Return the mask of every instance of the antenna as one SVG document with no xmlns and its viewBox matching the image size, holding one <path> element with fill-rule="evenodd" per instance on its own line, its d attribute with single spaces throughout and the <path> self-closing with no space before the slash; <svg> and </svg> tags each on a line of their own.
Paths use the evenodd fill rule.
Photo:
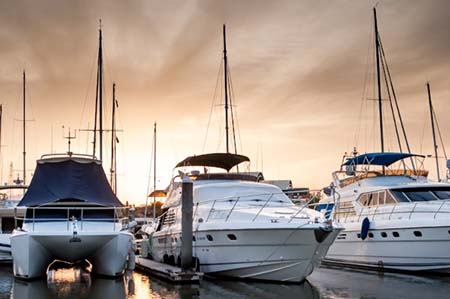
<svg viewBox="0 0 450 299">
<path fill-rule="evenodd" d="M 72 155 L 71 148 L 71 140 L 75 139 L 77 138 L 76 134 L 76 130 L 73 130 L 74 134 L 73 136 L 72 133 L 70 126 L 68 129 L 68 135 L 62 137 L 68 140 L 68 150 L 67 154 L 70 156 Z M 63 131 L 64 130 L 64 126 L 62 126 Z"/>
</svg>

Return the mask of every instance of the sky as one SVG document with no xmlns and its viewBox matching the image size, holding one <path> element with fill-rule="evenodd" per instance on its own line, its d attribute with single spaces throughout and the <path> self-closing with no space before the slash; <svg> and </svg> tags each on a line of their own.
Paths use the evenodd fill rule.
<svg viewBox="0 0 450 299">
<path fill-rule="evenodd" d="M 149 187 L 153 132 L 153 123 L 157 121 L 157 188 L 165 188 L 171 178 L 175 164 L 190 155 L 224 150 L 223 92 L 221 72 L 222 50 L 222 24 L 226 24 L 229 65 L 232 79 L 239 153 L 249 156 L 252 161 L 249 169 L 263 171 L 266 179 L 291 179 L 296 187 L 322 188 L 331 182 L 331 172 L 339 168 L 344 152 L 350 152 L 355 145 L 359 152 L 380 151 L 374 87 L 373 6 L 377 5 L 378 25 L 408 136 L 413 152 L 427 155 L 433 152 L 425 83 L 430 81 L 434 105 L 445 145 L 450 142 L 449 102 L 450 64 L 450 2 L 445 0 L 389 1 L 258 0 L 136 1 L 66 1 L 0 0 L 0 102 L 3 106 L 1 159 L 3 182 L 16 177 L 21 170 L 22 140 L 21 134 L 22 70 L 27 73 L 27 173 L 32 173 L 37 160 L 42 154 L 66 152 L 68 128 L 77 131 L 77 138 L 72 143 L 72 152 L 91 153 L 92 136 L 78 129 L 92 128 L 94 120 L 95 81 L 99 18 L 102 22 L 105 68 L 105 127 L 110 126 L 112 81 L 116 83 L 119 107 L 118 184 L 118 194 L 121 201 L 144 203 Z M 386 150 L 397 150 L 386 104 Z M 436 178 L 435 161 L 426 158 L 425 167 L 430 169 L 430 178 Z M 105 139 L 105 172 L 109 171 L 109 135 Z M 441 173 L 445 172 L 445 161 L 441 158 Z"/>
</svg>

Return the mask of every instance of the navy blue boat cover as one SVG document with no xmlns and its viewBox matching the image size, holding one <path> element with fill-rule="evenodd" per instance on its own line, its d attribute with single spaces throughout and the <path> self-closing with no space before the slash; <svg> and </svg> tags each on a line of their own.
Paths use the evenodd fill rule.
<svg viewBox="0 0 450 299">
<path fill-rule="evenodd" d="M 381 153 L 370 153 L 362 154 L 352 158 L 348 159 L 343 165 L 373 165 L 388 166 L 400 160 L 411 157 L 425 157 L 420 155 L 405 153 L 387 152 L 383 152 Z"/>
<path fill-rule="evenodd" d="M 56 162 L 52 161 L 47 161 L 43 163 L 37 163 L 36 169 L 28 189 L 23 198 L 17 206 L 38 206 L 61 200 L 77 200 L 105 206 L 116 207 L 122 207 L 123 205 L 114 194 L 108 182 L 102 166 L 94 162 L 79 162 L 71 159 Z"/>
</svg>

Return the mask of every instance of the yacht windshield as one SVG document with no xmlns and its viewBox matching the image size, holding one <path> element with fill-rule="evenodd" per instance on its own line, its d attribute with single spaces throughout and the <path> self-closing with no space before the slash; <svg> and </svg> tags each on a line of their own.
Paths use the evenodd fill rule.
<svg viewBox="0 0 450 299">
<path fill-rule="evenodd" d="M 391 190 L 392 194 L 395 196 L 398 201 L 409 201 L 414 202 L 427 201 L 446 200 L 450 200 L 450 187 L 428 187 L 426 188 L 411 188 L 397 189 Z"/>
</svg>

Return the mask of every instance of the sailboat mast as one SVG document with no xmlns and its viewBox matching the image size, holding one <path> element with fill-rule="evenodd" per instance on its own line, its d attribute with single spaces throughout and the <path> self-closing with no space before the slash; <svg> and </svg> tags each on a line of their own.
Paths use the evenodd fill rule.
<svg viewBox="0 0 450 299">
<path fill-rule="evenodd" d="M 100 19 L 99 38 L 99 45 L 98 68 L 98 95 L 99 105 L 98 109 L 99 117 L 99 157 L 102 162 L 103 159 L 103 107 L 102 98 L 103 92 L 102 94 L 103 88 L 103 68 L 102 45 L 102 34 L 101 21 Z"/>
<path fill-rule="evenodd" d="M 116 160 L 116 145 L 117 141 L 116 132 L 115 120 L 116 108 L 116 104 L 115 89 L 116 85 L 117 84 L 113 83 L 113 95 L 112 100 L 113 98 L 112 109 L 112 115 L 111 136 L 111 157 L 110 178 L 111 186 L 114 193 L 115 194 L 117 194 L 117 181 Z"/>
<path fill-rule="evenodd" d="M 23 184 L 26 185 L 26 74 L 24 69 L 23 74 L 23 120 L 22 118 L 23 126 Z"/>
<path fill-rule="evenodd" d="M 440 175 L 438 157 L 437 150 L 438 146 L 436 140 L 435 130 L 434 121 L 434 110 L 432 104 L 431 94 L 430 85 L 428 81 L 427 84 L 427 89 L 429 102 L 430 114 L 432 131 L 433 139 L 433 144 L 435 157 L 437 174 L 438 181 L 440 181 Z"/>
<path fill-rule="evenodd" d="M 374 15 L 375 39 L 376 53 L 377 78 L 378 94 L 378 101 L 380 128 L 381 151 L 382 152 L 384 152 L 384 138 L 383 125 L 382 104 L 381 82 L 380 63 L 380 49 L 379 36 L 377 22 L 376 8 L 374 7 L 373 9 Z"/>
<path fill-rule="evenodd" d="M 153 195 L 153 218 L 156 219 L 156 176 L 156 143 L 157 139 L 156 130 L 157 125 L 155 121 L 154 126 L 154 135 L 153 146 L 154 144 L 153 153 Z"/>
<path fill-rule="evenodd" d="M 224 23 L 223 28 L 223 47 L 224 67 L 224 81 L 225 101 L 225 121 L 226 141 L 226 153 L 229 153 L 229 136 L 228 117 L 228 111 L 229 107 L 228 106 L 228 77 L 227 72 L 228 64 L 227 59 L 226 38 L 226 27 Z"/>
</svg>

